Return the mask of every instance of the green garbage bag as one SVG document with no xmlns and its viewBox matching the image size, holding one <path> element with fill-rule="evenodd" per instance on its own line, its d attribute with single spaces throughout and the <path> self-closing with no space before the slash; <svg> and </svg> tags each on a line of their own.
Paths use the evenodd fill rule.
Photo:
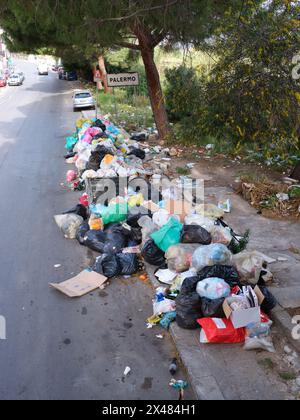
<svg viewBox="0 0 300 420">
<path fill-rule="evenodd" d="M 162 251 L 167 252 L 171 246 L 176 245 L 180 243 L 180 239 L 183 226 L 178 220 L 172 217 L 167 224 L 162 227 L 159 231 L 153 233 L 151 236 L 155 243 Z"/>
<path fill-rule="evenodd" d="M 104 225 L 106 225 L 112 223 L 118 223 L 126 220 L 128 215 L 128 204 L 126 203 L 120 203 L 112 205 L 111 205 L 103 210 L 101 215 Z"/>
<path fill-rule="evenodd" d="M 65 148 L 68 150 L 72 150 L 75 145 L 77 144 L 78 140 L 77 136 L 76 135 L 76 134 L 73 135 L 66 138 L 66 143 Z"/>
</svg>

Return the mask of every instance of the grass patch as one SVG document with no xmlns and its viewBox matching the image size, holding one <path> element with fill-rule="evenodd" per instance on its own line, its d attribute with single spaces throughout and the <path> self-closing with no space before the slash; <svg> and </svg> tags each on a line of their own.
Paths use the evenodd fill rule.
<svg viewBox="0 0 300 420">
<path fill-rule="evenodd" d="M 264 358 L 266 359 L 259 360 L 258 363 L 261 366 L 266 369 L 273 370 L 274 370 L 276 366 L 272 359 L 268 358 Z"/>
<path fill-rule="evenodd" d="M 279 375 L 282 380 L 287 381 L 295 380 L 297 377 L 297 375 L 295 373 L 291 372 L 279 372 Z"/>
<path fill-rule="evenodd" d="M 189 175 L 190 173 L 190 169 L 189 169 L 185 167 L 178 167 L 177 166 L 176 171 L 179 175 Z"/>
<path fill-rule="evenodd" d="M 121 89 L 115 89 L 115 95 L 111 94 L 106 94 L 102 92 L 97 95 L 99 106 L 102 114 L 110 114 L 112 119 L 115 123 L 123 126 L 126 128 L 135 127 L 139 129 L 149 128 L 153 128 L 154 122 L 152 111 L 148 98 L 141 96 L 136 96 L 129 99 L 128 98 L 125 91 Z"/>
</svg>

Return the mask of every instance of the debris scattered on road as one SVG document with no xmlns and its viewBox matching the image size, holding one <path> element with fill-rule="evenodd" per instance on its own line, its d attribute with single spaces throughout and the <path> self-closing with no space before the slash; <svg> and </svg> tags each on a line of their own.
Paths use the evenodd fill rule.
<svg viewBox="0 0 300 420">
<path fill-rule="evenodd" d="M 131 373 L 131 368 L 130 367 L 126 367 L 124 372 L 123 376 L 126 377 Z"/>
</svg>

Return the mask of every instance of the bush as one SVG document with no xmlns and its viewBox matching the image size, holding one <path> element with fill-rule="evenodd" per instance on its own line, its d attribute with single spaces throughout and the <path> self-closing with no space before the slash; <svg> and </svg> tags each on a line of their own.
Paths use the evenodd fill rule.
<svg viewBox="0 0 300 420">
<path fill-rule="evenodd" d="M 184 121 L 187 117 L 188 121 L 193 115 L 196 107 L 199 101 L 200 86 L 195 69 L 182 66 L 181 67 L 166 70 L 165 74 L 166 78 L 166 87 L 165 92 L 167 111 L 171 122 L 175 122 Z"/>
</svg>

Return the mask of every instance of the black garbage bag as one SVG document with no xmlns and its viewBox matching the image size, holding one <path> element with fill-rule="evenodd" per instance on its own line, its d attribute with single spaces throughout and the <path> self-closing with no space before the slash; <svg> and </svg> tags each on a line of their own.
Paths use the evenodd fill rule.
<svg viewBox="0 0 300 420">
<path fill-rule="evenodd" d="M 103 255 L 97 258 L 92 270 L 109 278 L 115 277 L 121 274 L 121 268 L 118 257 L 116 254 L 103 254 Z"/>
<path fill-rule="evenodd" d="M 110 137 L 105 133 L 103 132 L 98 134 L 94 136 L 93 135 L 93 140 L 106 139 Z"/>
<path fill-rule="evenodd" d="M 213 300 L 208 299 L 204 298 L 201 298 L 201 304 L 202 314 L 204 318 L 226 318 L 223 308 L 223 304 L 225 300 L 224 298 Z"/>
<path fill-rule="evenodd" d="M 102 145 L 98 145 L 94 151 L 92 152 L 89 160 L 86 166 L 86 170 L 92 170 L 96 171 L 100 169 L 100 166 L 102 161 L 107 154 L 112 154 L 111 150 Z"/>
<path fill-rule="evenodd" d="M 164 265 L 166 261 L 164 252 L 158 248 L 152 239 L 149 239 L 145 244 L 141 252 L 144 259 L 147 263 L 159 267 Z"/>
<path fill-rule="evenodd" d="M 142 236 L 142 231 L 141 227 L 133 227 L 125 223 L 126 224 L 122 224 L 123 232 L 123 234 L 127 240 L 128 241 L 132 241 L 136 244 L 134 245 L 139 245 L 142 243 L 142 239 L 143 235 Z"/>
<path fill-rule="evenodd" d="M 85 245 L 85 238 L 87 234 L 90 229 L 88 222 L 84 222 L 79 228 L 76 235 L 76 238 L 81 245 Z"/>
<path fill-rule="evenodd" d="M 181 243 L 197 243 L 203 245 L 210 245 L 212 241 L 212 237 L 210 233 L 200 226 L 192 225 L 187 225 L 189 226 L 184 226 L 182 231 L 181 238 Z"/>
<path fill-rule="evenodd" d="M 143 142 L 147 140 L 147 136 L 146 133 L 134 133 L 133 135 L 132 133 L 131 140 L 139 142 Z"/>
<path fill-rule="evenodd" d="M 184 280 L 181 291 L 176 300 L 176 310 L 177 314 L 176 321 L 179 327 L 186 329 L 195 329 L 200 328 L 196 320 L 203 317 L 202 312 L 202 304 L 201 299 L 196 290 L 197 285 L 199 281 L 199 277 L 192 277 Z"/>
<path fill-rule="evenodd" d="M 76 214 L 80 216 L 85 220 L 87 220 L 88 216 L 88 212 L 86 207 L 80 204 L 78 204 L 73 208 L 61 214 Z"/>
<path fill-rule="evenodd" d="M 112 224 L 107 227 L 104 232 L 106 236 L 106 239 L 103 250 L 103 253 L 109 254 L 111 253 L 116 254 L 122 251 L 123 248 L 127 247 L 128 239 L 124 234 L 124 229 L 122 225 L 120 224 Z"/>
<path fill-rule="evenodd" d="M 121 275 L 131 275 L 137 273 L 139 269 L 139 263 L 138 259 L 137 254 L 123 253 L 121 253 L 117 255 L 117 256 L 121 269 Z"/>
<path fill-rule="evenodd" d="M 129 154 L 128 152 L 128 156 L 135 156 L 141 159 L 142 160 L 144 160 L 146 156 L 146 154 L 144 150 L 137 148 L 133 148 L 130 152 Z"/>
<path fill-rule="evenodd" d="M 84 238 L 83 244 L 94 251 L 101 253 L 104 253 L 106 241 L 107 239 L 106 233 L 102 231 L 89 230 L 86 234 Z"/>
<path fill-rule="evenodd" d="M 277 303 L 278 303 L 276 299 L 266 286 L 260 286 L 260 289 L 263 294 L 265 298 L 261 306 L 262 311 L 266 313 L 267 314 L 271 312 L 277 305 Z"/>
<path fill-rule="evenodd" d="M 104 133 L 106 130 L 106 125 L 99 119 L 98 119 L 93 123 L 93 127 L 95 127 L 100 128 Z"/>
<path fill-rule="evenodd" d="M 75 157 L 77 153 L 75 152 L 71 152 L 65 155 L 64 156 L 65 159 L 67 160 L 67 159 Z"/>
<path fill-rule="evenodd" d="M 206 267 L 198 273 L 199 282 L 208 278 L 218 278 L 222 279 L 232 288 L 236 286 L 242 287 L 242 284 L 241 284 L 239 275 L 237 271 L 234 267 L 230 266 L 218 265 L 214 265 L 216 266 Z"/>
</svg>

